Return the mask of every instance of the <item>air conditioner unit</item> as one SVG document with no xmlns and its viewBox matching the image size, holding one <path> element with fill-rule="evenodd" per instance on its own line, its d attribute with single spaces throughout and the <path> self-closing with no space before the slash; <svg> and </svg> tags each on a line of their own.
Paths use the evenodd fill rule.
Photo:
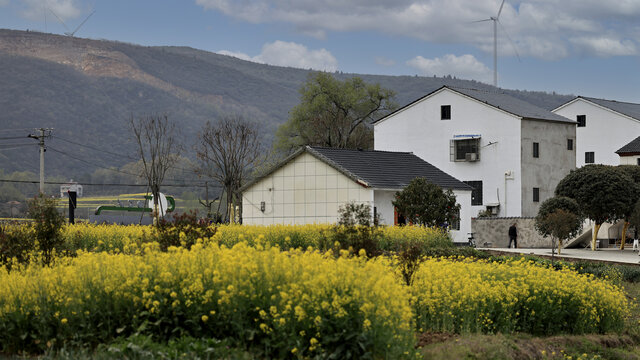
<svg viewBox="0 0 640 360">
<path fill-rule="evenodd" d="M 473 162 L 477 161 L 478 158 L 477 153 L 466 153 L 465 156 L 465 161 Z"/>
</svg>

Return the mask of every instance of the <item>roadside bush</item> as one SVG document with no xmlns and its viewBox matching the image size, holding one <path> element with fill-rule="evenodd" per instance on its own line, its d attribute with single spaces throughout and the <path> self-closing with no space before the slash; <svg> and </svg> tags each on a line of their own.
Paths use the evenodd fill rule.
<svg viewBox="0 0 640 360">
<path fill-rule="evenodd" d="M 29 262 L 34 254 L 36 246 L 35 237 L 32 230 L 28 225 L 0 225 L 0 267 L 5 266 L 7 270 L 11 270 L 14 265 L 25 264 Z"/>
<path fill-rule="evenodd" d="M 161 219 L 158 224 L 154 240 L 158 242 L 161 250 L 165 251 L 172 246 L 181 247 L 189 249 L 196 243 L 198 239 L 208 238 L 216 234 L 216 226 L 209 226 L 207 222 L 199 222 L 196 212 L 185 212 L 187 213 L 177 214 L 173 216 L 172 220 Z"/>
<path fill-rule="evenodd" d="M 60 249 L 64 243 L 64 239 L 62 235 L 62 229 L 65 223 L 65 218 L 58 212 L 56 207 L 57 203 L 57 199 L 48 197 L 42 193 L 28 201 L 28 216 L 34 220 L 31 224 L 33 228 L 38 250 L 42 252 L 42 260 L 44 265 L 49 265 L 53 258 L 53 254 L 56 248 Z"/>
</svg>

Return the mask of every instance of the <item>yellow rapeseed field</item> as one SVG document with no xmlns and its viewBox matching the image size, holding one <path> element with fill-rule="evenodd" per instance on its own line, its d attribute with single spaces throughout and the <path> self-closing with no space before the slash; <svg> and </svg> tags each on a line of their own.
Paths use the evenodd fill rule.
<svg viewBox="0 0 640 360">
<path fill-rule="evenodd" d="M 319 352 L 350 351 L 358 356 L 393 359 L 408 356 L 415 341 L 413 319 L 407 288 L 397 281 L 386 260 L 382 259 L 367 261 L 363 258 L 335 257 L 312 251 L 282 251 L 276 247 L 265 249 L 260 246 L 253 247 L 241 243 L 230 249 L 223 246 L 197 244 L 190 250 L 171 248 L 169 252 L 151 251 L 141 255 L 86 253 L 50 268 L 33 266 L 20 271 L 0 272 L 0 344 L 2 351 L 41 350 L 70 341 L 89 343 L 104 342 L 114 337 L 138 332 L 152 334 L 162 339 L 184 335 L 234 339 L 238 344 L 255 346 L 278 358 L 293 354 L 303 357 L 312 357 Z"/>
<path fill-rule="evenodd" d="M 536 334 L 579 333 L 601 333 L 620 330 L 629 312 L 628 304 L 624 294 L 620 289 L 608 282 L 596 279 L 591 275 L 582 275 L 570 269 L 554 270 L 523 259 L 501 263 L 482 261 L 474 259 L 429 259 L 421 265 L 415 275 L 411 289 L 418 327 L 424 330 L 430 329 L 441 331 L 464 332 L 506 332 L 519 331 Z"/>
</svg>

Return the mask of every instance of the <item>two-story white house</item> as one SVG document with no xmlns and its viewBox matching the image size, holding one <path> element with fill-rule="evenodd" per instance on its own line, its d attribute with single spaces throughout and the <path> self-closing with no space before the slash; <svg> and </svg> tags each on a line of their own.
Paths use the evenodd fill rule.
<svg viewBox="0 0 640 360">
<path fill-rule="evenodd" d="M 536 215 L 541 202 L 553 196 L 557 183 L 575 167 L 575 156 L 576 122 L 503 93 L 450 87 L 444 86 L 399 109 L 374 123 L 374 146 L 376 150 L 397 151 L 410 151 L 442 170 L 472 187 L 472 217 L 477 216 L 480 211 L 489 211 L 501 217 L 530 217 Z"/>
<path fill-rule="evenodd" d="M 592 98 L 579 96 L 553 110 L 554 113 L 577 121 L 576 136 L 576 165 L 579 167 L 590 164 L 620 165 L 620 158 L 615 152 L 637 137 L 640 133 L 640 104 Z"/>
</svg>

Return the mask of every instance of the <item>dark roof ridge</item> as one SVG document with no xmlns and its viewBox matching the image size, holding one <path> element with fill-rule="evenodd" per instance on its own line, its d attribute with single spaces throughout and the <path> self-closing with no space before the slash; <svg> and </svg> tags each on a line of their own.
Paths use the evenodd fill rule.
<svg viewBox="0 0 640 360">
<path fill-rule="evenodd" d="M 581 98 L 589 100 L 597 100 L 611 102 L 625 104 L 636 105 L 640 105 L 640 103 L 637 103 L 625 101 L 612 100 L 603 98 L 592 97 L 584 96 L 578 96 L 578 98 Z"/>
<path fill-rule="evenodd" d="M 511 96 L 513 97 L 512 95 L 508 93 L 503 89 L 496 90 L 484 89 L 473 88 L 457 86 L 449 86 L 445 85 L 444 87 L 445 87 L 456 90 L 456 89 L 465 90 L 477 91 L 478 92 L 493 94 L 499 94 Z M 533 105 L 536 106 L 538 105 Z"/>
<path fill-rule="evenodd" d="M 325 146 L 316 146 L 306 145 L 309 147 L 313 149 L 337 149 L 343 151 L 359 151 L 364 152 L 393 153 L 409 154 L 416 155 L 412 152 L 407 152 L 393 151 L 385 150 L 365 149 L 361 149 L 341 148 L 337 148 Z"/>
</svg>

